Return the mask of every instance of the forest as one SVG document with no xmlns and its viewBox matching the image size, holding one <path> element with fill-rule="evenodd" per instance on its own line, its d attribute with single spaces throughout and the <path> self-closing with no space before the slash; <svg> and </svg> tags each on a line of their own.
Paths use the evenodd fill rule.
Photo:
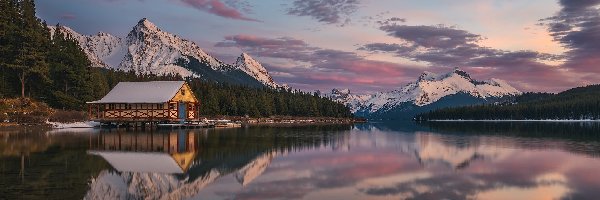
<svg viewBox="0 0 600 200">
<path fill-rule="evenodd" d="M 86 102 L 99 99 L 109 92 L 118 82 L 127 81 L 180 80 L 187 80 L 201 102 L 201 114 L 211 116 L 220 115 L 262 117 L 266 117 L 274 115 L 289 116 L 342 117 L 352 117 L 350 110 L 341 104 L 315 94 L 289 89 L 274 89 L 263 87 L 246 87 L 239 85 L 232 85 L 170 75 L 138 74 L 131 72 L 119 71 L 102 68 L 92 67 L 86 55 L 74 39 L 57 32 L 56 35 L 51 35 L 46 23 L 35 16 L 35 4 L 33 0 L 2 0 L 0 4 L 0 58 L 0 98 L 28 98 L 43 102 L 56 109 L 73 110 L 84 110 Z"/>
<path fill-rule="evenodd" d="M 574 88 L 557 94 L 541 93 L 526 93 L 506 102 L 493 104 L 441 109 L 415 116 L 416 120 L 452 120 L 456 119 L 471 120 L 553 120 L 564 119 L 579 120 L 586 119 L 596 120 L 600 119 L 600 85 L 588 85 L 590 86 Z"/>
</svg>

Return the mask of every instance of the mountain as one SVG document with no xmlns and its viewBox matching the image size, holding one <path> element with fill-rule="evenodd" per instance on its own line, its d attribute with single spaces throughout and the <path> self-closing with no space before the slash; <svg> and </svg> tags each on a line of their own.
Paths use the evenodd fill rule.
<svg viewBox="0 0 600 200">
<path fill-rule="evenodd" d="M 249 55 L 246 53 L 241 53 L 243 54 L 239 57 L 234 65 L 236 69 L 240 69 L 260 82 L 268 86 L 273 87 L 275 88 L 280 87 L 277 83 L 276 84 L 270 75 L 269 75 L 267 70 L 257 61 Z"/>
<path fill-rule="evenodd" d="M 208 54 L 193 42 L 164 31 L 148 20 L 144 18 L 135 25 L 125 38 L 121 38 L 102 32 L 95 35 L 82 35 L 68 27 L 62 26 L 50 26 L 51 34 L 58 31 L 78 41 L 81 47 L 95 67 L 101 67 L 127 71 L 133 71 L 139 74 L 176 74 L 186 77 L 195 77 L 218 82 L 254 86 L 265 86 L 273 88 L 280 87 L 272 78 L 260 63 L 245 53 L 240 56 L 235 64 L 227 64 Z"/>
<path fill-rule="evenodd" d="M 367 101 L 372 98 L 372 95 L 364 94 L 362 95 L 352 94 L 349 89 L 332 89 L 332 90 L 331 94 L 325 96 L 330 98 L 335 101 L 339 102 L 345 105 L 350 109 L 352 113 L 356 113 L 366 102 Z"/>
<path fill-rule="evenodd" d="M 370 95 L 360 95 L 350 94 L 349 91 L 337 90 L 333 90 L 331 97 L 332 99 L 350 106 L 355 115 L 375 119 L 411 119 L 417 114 L 440 108 L 477 104 L 492 103 L 500 99 L 521 94 L 522 93 L 502 80 L 494 79 L 483 81 L 473 80 L 468 73 L 457 68 L 451 72 L 439 75 L 431 72 L 425 72 L 421 74 L 415 82 L 408 84 L 400 89 L 388 92 L 382 92 Z"/>
<path fill-rule="evenodd" d="M 124 43 L 122 39 L 107 33 L 101 32 L 96 35 L 84 35 L 80 34 L 68 27 L 64 26 L 49 26 L 52 37 L 57 30 L 69 37 L 70 37 L 77 41 L 86 55 L 87 55 L 93 66 L 98 67 L 103 67 L 118 66 L 125 54 L 125 49 Z"/>
</svg>

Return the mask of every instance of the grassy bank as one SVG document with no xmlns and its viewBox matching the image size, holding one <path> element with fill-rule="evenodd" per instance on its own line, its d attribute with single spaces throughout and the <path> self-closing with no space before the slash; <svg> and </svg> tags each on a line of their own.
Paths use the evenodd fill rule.
<svg viewBox="0 0 600 200">
<path fill-rule="evenodd" d="M 79 111 L 69 111 L 54 109 L 48 106 L 47 104 L 27 98 L 14 98 L 10 99 L 0 99 L 0 127 L 24 125 L 41 125 L 46 123 L 46 121 L 61 122 L 74 122 L 87 120 L 87 116 L 85 112 Z"/>
</svg>

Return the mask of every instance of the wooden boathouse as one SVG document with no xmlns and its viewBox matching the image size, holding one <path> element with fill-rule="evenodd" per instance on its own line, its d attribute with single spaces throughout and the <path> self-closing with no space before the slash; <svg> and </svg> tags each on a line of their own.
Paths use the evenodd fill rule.
<svg viewBox="0 0 600 200">
<path fill-rule="evenodd" d="M 143 122 L 168 123 L 182 123 L 188 121 L 197 121 L 199 117 L 199 107 L 200 103 L 191 90 L 188 84 L 183 81 L 153 81 L 149 82 L 119 82 L 106 96 L 99 100 L 91 102 L 87 102 L 89 110 L 88 112 L 91 120 L 107 124 L 113 123 L 120 124 Z"/>
</svg>

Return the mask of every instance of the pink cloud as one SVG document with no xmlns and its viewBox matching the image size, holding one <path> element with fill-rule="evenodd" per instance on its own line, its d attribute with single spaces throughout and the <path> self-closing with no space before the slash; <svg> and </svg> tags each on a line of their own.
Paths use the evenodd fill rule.
<svg viewBox="0 0 600 200">
<path fill-rule="evenodd" d="M 272 38 L 268 38 L 251 35 L 234 35 L 225 37 L 225 40 L 216 44 L 215 47 L 237 47 L 253 55 L 265 58 L 271 58 L 286 59 L 299 67 L 280 67 L 266 62 L 265 65 L 268 69 L 295 75 L 287 77 L 277 77 L 280 81 L 288 83 L 294 88 L 315 90 L 313 89 L 323 89 L 327 90 L 333 87 L 351 87 L 356 91 L 362 92 L 369 91 L 379 91 L 397 87 L 409 80 L 414 80 L 423 71 L 417 67 L 390 62 L 371 60 L 367 59 L 353 52 L 322 48 L 309 45 L 305 41 L 288 37 Z"/>
<path fill-rule="evenodd" d="M 253 19 L 245 16 L 239 11 L 227 5 L 219 0 L 181 0 L 182 2 L 199 10 L 203 11 L 223 17 L 233 19 L 249 21 L 254 21 L 258 22 L 260 20 Z"/>
</svg>

